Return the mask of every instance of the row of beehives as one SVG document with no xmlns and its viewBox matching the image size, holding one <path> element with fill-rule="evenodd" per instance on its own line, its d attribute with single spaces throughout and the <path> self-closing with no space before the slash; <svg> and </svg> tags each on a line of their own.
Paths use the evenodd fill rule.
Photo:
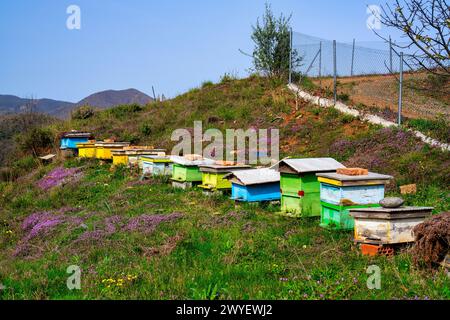
<svg viewBox="0 0 450 320">
<path fill-rule="evenodd" d="M 63 134 L 60 143 L 60 149 L 65 150 L 71 150 L 77 156 L 81 158 L 96 158 L 102 160 L 111 161 L 116 165 L 126 165 L 129 163 L 138 163 L 139 156 L 146 155 L 165 155 L 165 150 L 160 149 L 156 149 L 150 146 L 131 146 L 129 142 L 117 142 L 110 140 L 100 141 L 92 140 L 93 138 L 91 133 L 73 131 Z"/>
<path fill-rule="evenodd" d="M 75 144 L 79 157 L 87 157 L 111 160 L 116 165 L 139 164 L 145 176 L 160 175 L 170 175 L 173 187 L 187 188 L 196 186 L 208 192 L 231 191 L 231 199 L 241 202 L 258 202 L 281 201 L 281 214 L 298 218 L 321 216 L 321 227 L 342 230 L 354 230 L 355 241 L 364 244 L 385 245 L 413 242 L 412 228 L 429 216 L 433 208 L 425 207 L 407 207 L 385 208 L 380 205 L 380 201 L 384 198 L 385 186 L 393 177 L 371 172 L 364 172 L 356 174 L 334 159 L 327 158 L 285 159 L 270 168 L 253 168 L 249 166 L 216 161 L 196 155 L 180 156 L 166 156 L 164 150 L 147 147 L 130 147 L 128 143 L 96 142 L 83 141 Z"/>
</svg>

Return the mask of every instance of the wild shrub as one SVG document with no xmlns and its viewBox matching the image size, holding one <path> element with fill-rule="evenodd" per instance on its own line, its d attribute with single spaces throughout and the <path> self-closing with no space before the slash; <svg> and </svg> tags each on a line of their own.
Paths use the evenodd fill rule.
<svg viewBox="0 0 450 320">
<path fill-rule="evenodd" d="M 94 115 L 94 110 L 92 107 L 88 106 L 82 106 L 73 110 L 71 114 L 71 118 L 75 120 L 82 120 L 90 118 Z"/>
<path fill-rule="evenodd" d="M 35 156 L 39 155 L 43 152 L 45 152 L 54 147 L 55 135 L 50 129 L 46 128 L 34 128 L 16 138 L 19 146 L 21 150 L 27 153 L 32 152 Z"/>
<path fill-rule="evenodd" d="M 109 110 L 110 114 L 114 117 L 120 119 L 130 115 L 131 114 L 139 112 L 143 110 L 143 107 L 137 104 L 132 104 L 128 105 L 120 105 Z"/>
</svg>

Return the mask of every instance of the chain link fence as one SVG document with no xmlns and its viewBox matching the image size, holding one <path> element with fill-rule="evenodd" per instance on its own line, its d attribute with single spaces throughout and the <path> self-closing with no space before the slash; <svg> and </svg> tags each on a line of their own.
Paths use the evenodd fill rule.
<svg viewBox="0 0 450 320">
<path fill-rule="evenodd" d="M 292 32 L 292 50 L 302 58 L 301 65 L 292 68 L 291 80 L 307 91 L 314 91 L 314 93 L 352 106 L 363 111 L 377 114 L 390 121 L 400 121 L 404 118 L 418 118 L 433 119 L 443 115 L 446 119 L 450 119 L 450 114 L 448 106 L 448 91 L 437 84 L 434 89 L 429 86 L 433 83 L 433 75 L 414 67 L 410 52 L 400 53 L 389 41 L 383 42 L 360 42 L 356 40 L 346 43 L 323 39 L 300 33 Z M 398 117 L 400 110 L 402 117 Z"/>
</svg>

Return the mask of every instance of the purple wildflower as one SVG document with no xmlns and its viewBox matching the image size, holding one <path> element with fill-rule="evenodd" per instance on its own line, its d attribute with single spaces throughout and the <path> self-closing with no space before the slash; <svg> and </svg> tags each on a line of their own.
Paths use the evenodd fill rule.
<svg viewBox="0 0 450 320">
<path fill-rule="evenodd" d="M 131 218 L 128 223 L 124 228 L 124 231 L 137 231 L 145 233 L 150 233 L 154 231 L 158 225 L 164 222 L 172 221 L 181 218 L 183 214 L 177 213 L 173 213 L 168 215 L 143 215 Z"/>
<path fill-rule="evenodd" d="M 62 167 L 58 167 L 49 173 L 37 182 L 37 186 L 41 189 L 45 191 L 57 186 L 64 184 L 68 179 L 69 177 L 73 178 L 80 175 L 80 168 L 72 168 L 66 169 Z"/>
<path fill-rule="evenodd" d="M 35 238 L 42 237 L 49 234 L 52 231 L 59 225 L 66 222 L 79 225 L 85 220 L 79 217 L 73 217 L 62 214 L 59 213 L 73 211 L 73 209 L 64 208 L 56 213 L 47 211 L 34 213 L 25 218 L 22 223 L 21 227 L 24 232 L 24 235 L 13 253 L 14 256 L 27 256 L 30 250 L 30 241 Z"/>
</svg>

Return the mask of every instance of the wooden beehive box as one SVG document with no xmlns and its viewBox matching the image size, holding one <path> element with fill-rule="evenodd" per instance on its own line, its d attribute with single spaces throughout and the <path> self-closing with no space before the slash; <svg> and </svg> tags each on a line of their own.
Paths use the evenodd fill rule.
<svg viewBox="0 0 450 320">
<path fill-rule="evenodd" d="M 278 165 L 278 169 L 280 173 L 281 203 L 281 208 L 282 214 L 294 217 L 309 217 L 321 215 L 320 192 L 320 184 L 317 179 L 316 173 L 327 172 L 334 172 L 339 168 L 346 167 L 332 158 L 306 158 L 304 159 L 283 159 Z"/>
<path fill-rule="evenodd" d="M 379 202 L 384 198 L 385 186 L 392 178 L 391 176 L 368 172 L 364 175 L 350 175 L 335 173 L 316 173 L 320 186 L 321 214 L 321 226 L 323 227 L 341 230 L 353 230 L 354 220 L 349 214 L 349 210 L 354 209 L 376 207 L 380 207 Z"/>
<path fill-rule="evenodd" d="M 67 132 L 62 134 L 60 142 L 60 149 L 78 149 L 77 144 L 80 143 L 86 143 L 92 138 L 92 134 L 87 132 L 75 131 L 70 131 L 72 132 Z"/>
<path fill-rule="evenodd" d="M 417 225 L 423 222 L 426 218 L 432 214 L 433 207 L 412 207 L 384 208 L 371 208 L 351 209 L 350 214 L 354 219 L 354 238 L 355 242 L 381 245 L 392 244 L 399 244 L 413 242 L 414 238 L 412 234 L 412 229 Z"/>
<path fill-rule="evenodd" d="M 241 202 L 258 202 L 275 201 L 280 200 L 280 175 L 278 171 L 268 168 L 261 168 L 259 169 L 253 169 L 233 171 L 224 177 L 231 182 L 231 199 Z"/>
<path fill-rule="evenodd" d="M 195 184 L 200 184 L 202 180 L 202 174 L 199 167 L 201 165 L 212 164 L 216 161 L 209 159 L 203 158 L 199 156 L 195 157 L 196 158 L 191 157 L 171 156 L 170 160 L 171 159 L 173 163 L 172 170 L 172 176 L 171 180 L 174 182 L 183 183 L 189 183 L 190 185 Z M 189 160 L 193 158 L 195 160 Z"/>
<path fill-rule="evenodd" d="M 122 150 L 125 147 L 130 145 L 130 143 L 128 142 L 96 142 L 95 146 L 96 148 L 96 158 L 104 160 L 112 160 L 112 151 Z"/>
<path fill-rule="evenodd" d="M 233 171 L 245 170 L 251 167 L 247 165 L 223 165 L 213 164 L 211 165 L 202 165 L 199 167 L 202 174 L 202 184 L 198 187 L 208 190 L 224 190 L 231 189 L 231 183 L 228 179 L 224 179 L 226 175 Z"/>
<path fill-rule="evenodd" d="M 89 142 L 81 143 L 77 143 L 78 151 L 78 156 L 81 158 L 95 158 L 96 156 L 96 151 L 95 142 L 93 142 L 87 141 Z"/>
<path fill-rule="evenodd" d="M 128 150 L 126 149 L 128 157 L 128 164 L 132 165 L 136 165 L 137 163 L 141 168 L 140 158 L 143 156 L 164 155 L 165 155 L 165 149 L 150 149 L 149 147 L 145 147 L 147 148 L 141 149 Z"/>
<path fill-rule="evenodd" d="M 143 175 L 156 175 L 154 176 L 163 175 L 172 175 L 172 161 L 169 156 L 147 155 L 140 156 L 140 160 L 143 172 Z"/>
</svg>

